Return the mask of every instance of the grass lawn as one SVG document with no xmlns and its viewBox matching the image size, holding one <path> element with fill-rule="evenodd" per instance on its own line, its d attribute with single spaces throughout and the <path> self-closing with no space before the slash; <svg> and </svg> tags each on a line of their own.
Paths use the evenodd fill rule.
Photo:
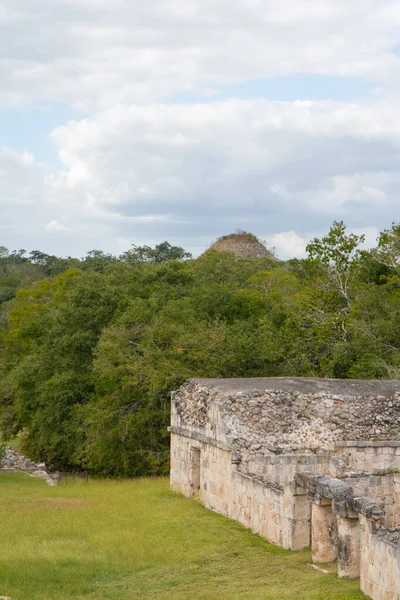
<svg viewBox="0 0 400 600">
<path fill-rule="evenodd" d="M 295 553 L 275 547 L 238 524 L 205 509 L 198 501 L 186 499 L 170 492 L 167 479 L 145 479 L 133 481 L 63 481 L 55 488 L 47 487 L 43 481 L 16 474 L 0 475 L 0 595 L 10 596 L 14 600 L 115 600 L 149 599 L 174 600 L 359 600 L 367 598 L 359 590 L 357 581 L 339 580 L 334 573 L 322 574 L 306 565 L 311 560 L 309 550 Z"/>
</svg>

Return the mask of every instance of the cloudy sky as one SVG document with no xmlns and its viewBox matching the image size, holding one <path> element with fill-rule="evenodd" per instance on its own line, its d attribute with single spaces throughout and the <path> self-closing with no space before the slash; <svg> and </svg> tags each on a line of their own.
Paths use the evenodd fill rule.
<svg viewBox="0 0 400 600">
<path fill-rule="evenodd" d="M 133 243 L 151 245 L 167 240 L 198 254 L 219 236 L 242 228 L 266 239 L 282 258 L 301 255 L 308 238 L 325 233 L 334 219 L 343 219 L 351 230 L 366 233 L 372 244 L 378 232 L 400 218 L 400 2 L 394 0 L 112 0 L 0 0 L 0 244 L 12 248 L 39 249 L 61 255 L 80 256 L 93 248 L 120 254 Z"/>
</svg>

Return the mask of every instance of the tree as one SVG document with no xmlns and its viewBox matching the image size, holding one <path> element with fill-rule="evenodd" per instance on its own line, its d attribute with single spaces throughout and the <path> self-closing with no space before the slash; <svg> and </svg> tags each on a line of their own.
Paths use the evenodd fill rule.
<svg viewBox="0 0 400 600">
<path fill-rule="evenodd" d="M 94 475 L 124 476 L 166 473 L 168 469 L 169 445 L 167 426 L 169 422 L 170 391 L 190 377 L 301 376 L 379 378 L 397 376 L 400 371 L 400 345 L 399 226 L 394 226 L 381 234 L 377 248 L 368 252 L 359 250 L 364 237 L 348 234 L 343 222 L 334 222 L 327 235 L 308 244 L 309 258 L 277 264 L 267 258 L 247 259 L 210 250 L 196 260 L 185 260 L 186 252 L 167 243 L 154 247 L 135 248 L 120 259 L 95 249 L 83 259 L 58 258 L 38 251 L 27 253 L 0 251 L 0 299 L 6 295 L 8 286 L 11 299 L 0 306 L 0 426 L 7 436 L 23 430 L 25 451 L 32 457 L 62 468 L 84 468 Z M 70 264 L 78 264 L 79 269 L 64 270 Z M 56 277 L 47 276 L 62 269 Z"/>
<path fill-rule="evenodd" d="M 4 432 L 14 434 L 23 428 L 26 432 L 24 443 L 29 455 L 64 470 L 74 465 L 74 454 L 79 432 L 74 423 L 74 412 L 77 406 L 88 401 L 93 388 L 90 375 L 94 350 L 102 330 L 109 322 L 118 306 L 123 300 L 123 294 L 98 273 L 70 270 L 53 279 L 46 279 L 34 285 L 31 289 L 19 291 L 9 314 L 7 331 L 3 335 L 2 345 L 5 349 L 3 359 L 5 376 L 0 383 L 0 404 L 2 408 L 2 427 Z"/>
<path fill-rule="evenodd" d="M 107 267 L 115 263 L 118 259 L 114 256 L 108 253 L 104 253 L 103 251 L 99 250 L 90 250 L 86 255 L 81 261 L 81 269 L 88 269 L 99 272 L 104 272 Z"/>
<path fill-rule="evenodd" d="M 346 227 L 343 221 L 334 221 L 327 235 L 321 239 L 315 238 L 305 247 L 311 261 L 317 261 L 325 267 L 325 272 L 329 280 L 334 286 L 337 291 L 344 299 L 349 307 L 351 300 L 351 285 L 359 270 L 359 262 L 360 252 L 359 245 L 365 241 L 365 235 L 346 234 Z"/>
<path fill-rule="evenodd" d="M 137 264 L 146 262 L 155 263 L 159 263 L 171 260 L 176 260 L 180 261 L 192 258 L 191 254 L 182 248 L 177 246 L 173 246 L 166 241 L 159 244 L 152 248 L 146 245 L 140 246 L 133 245 L 131 250 L 124 253 L 121 257 L 121 259 L 130 264 Z"/>
<path fill-rule="evenodd" d="M 386 229 L 380 233 L 378 240 L 378 244 L 376 248 L 370 251 L 370 255 L 376 262 L 389 268 L 392 274 L 399 276 L 400 274 L 400 223 L 393 223 L 390 229 Z"/>
</svg>

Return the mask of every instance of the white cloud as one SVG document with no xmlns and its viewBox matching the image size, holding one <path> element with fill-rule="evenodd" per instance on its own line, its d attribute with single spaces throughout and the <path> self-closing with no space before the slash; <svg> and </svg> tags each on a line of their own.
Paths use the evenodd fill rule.
<svg viewBox="0 0 400 600">
<path fill-rule="evenodd" d="M 58 99 L 83 107 L 107 107 L 119 102 L 142 103 L 157 101 L 182 90 L 210 89 L 217 84 L 292 74 L 312 73 L 362 77 L 375 82 L 392 81 L 399 75 L 400 57 L 391 53 L 391 48 L 398 42 L 400 26 L 400 12 L 397 0 L 248 0 L 149 0 L 144 3 L 127 0 L 79 2 L 75 0 L 43 0 L 33 8 L 30 0 L 3 0 L 0 16 L 0 103 L 7 105 L 45 99 Z"/>
<path fill-rule="evenodd" d="M 42 0 L 34 6 L 27 0 L 2 0 L 0 11 L 0 107 L 37 102 L 45 108 L 57 99 L 88 111 L 88 117 L 57 128 L 51 134 L 63 166 L 58 171 L 35 160 L 34 155 L 0 147 L 0 204 L 3 210 L 0 232 L 11 247 L 23 244 L 67 254 L 80 254 L 95 247 L 118 253 L 124 243 L 156 243 L 167 239 L 197 253 L 218 236 L 242 227 L 270 240 L 282 256 L 301 255 L 310 232 L 327 230 L 333 219 L 343 219 L 353 228 L 383 228 L 399 218 L 398 204 L 400 144 L 400 117 L 398 112 L 400 56 L 391 52 L 400 39 L 400 9 L 397 0 L 150 0 L 144 3 L 125 0 Z M 209 100 L 217 88 L 226 83 L 304 73 L 362 78 L 376 86 L 375 93 L 354 103 L 299 101 L 235 100 L 202 104 L 177 104 L 170 96 L 190 90 Z"/>
<path fill-rule="evenodd" d="M 5 223 L 4 214 L 13 207 L 34 205 L 38 200 L 43 192 L 45 165 L 35 161 L 33 154 L 26 152 L 18 152 L 10 148 L 4 146 L 0 146 L 0 204 L 3 212 L 2 227 Z"/>
<path fill-rule="evenodd" d="M 132 216 L 167 214 L 175 208 L 184 211 L 191 204 L 208 199 L 216 205 L 245 207 L 252 203 L 276 202 L 292 206 L 296 200 L 318 212 L 334 212 L 338 209 L 346 211 L 348 203 L 361 202 L 377 205 L 386 203 L 388 190 L 397 182 L 397 161 L 400 150 L 400 120 L 396 105 L 353 105 L 311 102 L 282 103 L 263 101 L 229 101 L 204 105 L 170 106 L 163 105 L 141 106 L 120 106 L 105 110 L 90 118 L 57 129 L 51 134 L 66 167 L 53 184 L 84 195 L 88 205 Z M 322 193 L 327 205 L 320 205 Z"/>
<path fill-rule="evenodd" d="M 292 231 L 286 231 L 277 233 L 267 238 L 268 246 L 274 248 L 279 258 L 285 259 L 295 257 L 305 257 L 306 253 L 305 249 L 312 236 L 303 237 Z"/>
<path fill-rule="evenodd" d="M 30 246 L 31 242 L 33 247 L 38 247 L 32 240 L 33 232 L 42 233 L 43 226 L 41 220 L 47 209 L 45 178 L 47 172 L 46 166 L 35 161 L 33 156 L 29 153 L 19 152 L 3 146 L 0 151 L 0 244 L 13 249 Z"/>
<path fill-rule="evenodd" d="M 45 231 L 52 232 L 68 232 L 66 233 L 72 232 L 72 230 L 66 227 L 61 223 L 57 220 L 52 220 L 45 225 Z"/>
<path fill-rule="evenodd" d="M 80 235 L 79 248 L 103 247 L 116 253 L 121 249 L 117 239 L 138 243 L 156 243 L 164 239 L 183 244 L 196 253 L 204 242 L 241 227 L 271 239 L 281 256 L 301 255 L 310 231 L 323 231 L 335 219 L 343 219 L 352 227 L 370 227 L 372 222 L 384 228 L 398 215 L 397 195 L 400 179 L 397 167 L 400 154 L 400 121 L 396 103 L 349 105 L 331 102 L 308 102 L 280 103 L 255 101 L 231 101 L 202 105 L 170 106 L 163 105 L 139 106 L 121 105 L 98 112 L 95 116 L 57 128 L 51 133 L 65 167 L 62 171 L 46 174 L 44 199 L 54 213 L 45 229 L 49 233 L 61 227 Z"/>
<path fill-rule="evenodd" d="M 309 232 L 305 235 L 301 236 L 294 231 L 283 231 L 267 237 L 267 244 L 269 248 L 274 248 L 278 257 L 282 259 L 289 259 L 294 257 L 303 258 L 307 257 L 306 246 L 313 238 L 321 238 L 327 233 L 327 229 L 319 231 Z M 352 233 L 365 236 L 365 241 L 360 247 L 371 248 L 375 246 L 379 233 L 379 229 L 373 225 L 369 227 L 358 228 L 351 227 L 347 229 L 348 233 Z"/>
</svg>

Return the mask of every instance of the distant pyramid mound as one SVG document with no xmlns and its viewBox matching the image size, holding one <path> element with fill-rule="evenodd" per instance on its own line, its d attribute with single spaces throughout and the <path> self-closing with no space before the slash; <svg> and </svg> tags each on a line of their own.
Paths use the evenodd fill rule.
<svg viewBox="0 0 400 600">
<path fill-rule="evenodd" d="M 267 258 L 276 261 L 276 258 L 255 235 L 244 231 L 239 231 L 239 232 L 221 237 L 211 246 L 209 250 L 215 250 L 221 252 L 233 252 L 236 256 L 244 258 Z"/>
</svg>

